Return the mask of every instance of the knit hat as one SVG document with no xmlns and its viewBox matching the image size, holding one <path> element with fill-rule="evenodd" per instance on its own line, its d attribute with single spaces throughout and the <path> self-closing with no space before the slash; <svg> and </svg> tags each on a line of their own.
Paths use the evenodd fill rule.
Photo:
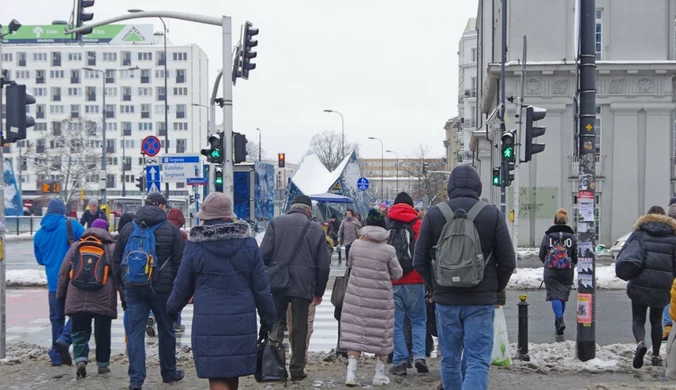
<svg viewBox="0 0 676 390">
<path fill-rule="evenodd" d="M 368 215 L 365 222 L 365 226 L 376 226 L 380 227 L 384 229 L 386 228 L 385 218 L 384 217 L 380 211 L 376 209 L 370 209 L 368 213 Z"/>
<path fill-rule="evenodd" d="M 145 205 L 151 205 L 156 206 L 163 205 L 167 206 L 167 202 L 165 198 L 162 194 L 158 193 L 154 192 L 156 193 L 152 193 L 147 196 L 145 201 Z"/>
<path fill-rule="evenodd" d="M 410 195 L 409 195 L 405 192 L 401 192 L 395 197 L 394 202 L 394 204 L 397 204 L 402 203 L 410 205 L 412 207 L 414 207 L 414 203 L 413 200 Z"/>
<path fill-rule="evenodd" d="M 90 206 L 97 206 L 98 208 L 98 200 L 96 199 L 90 199 L 89 203 L 87 204 Z"/>
<path fill-rule="evenodd" d="M 379 208 L 387 208 L 387 204 L 385 202 L 381 202 L 379 206 Z"/>
<path fill-rule="evenodd" d="M 302 204 L 312 207 L 312 202 L 310 198 L 308 196 L 304 195 L 298 195 L 293 199 L 292 204 Z"/>
<path fill-rule="evenodd" d="M 676 204 L 676 197 L 672 197 L 670 200 L 669 205 L 670 206 L 674 204 Z"/>
<path fill-rule="evenodd" d="M 204 220 L 213 220 L 234 219 L 236 216 L 233 211 L 233 201 L 223 193 L 219 192 L 215 192 L 208 195 L 201 206 L 200 210 L 196 215 L 196 217 Z"/>
<path fill-rule="evenodd" d="M 49 201 L 48 204 L 47 210 L 47 214 L 52 214 L 65 215 L 66 213 L 66 208 L 65 204 L 62 200 L 58 198 L 54 198 Z"/>
<path fill-rule="evenodd" d="M 109 224 L 103 219 L 99 218 L 95 220 L 94 220 L 91 225 L 92 228 L 100 228 L 107 231 L 109 227 Z"/>
</svg>

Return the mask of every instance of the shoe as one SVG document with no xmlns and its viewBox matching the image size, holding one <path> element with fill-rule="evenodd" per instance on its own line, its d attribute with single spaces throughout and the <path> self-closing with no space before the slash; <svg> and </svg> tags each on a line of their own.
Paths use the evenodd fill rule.
<svg viewBox="0 0 676 390">
<path fill-rule="evenodd" d="M 413 367 L 413 363 L 411 355 L 409 355 L 409 357 L 406 363 L 406 368 L 408 369 L 412 369 Z"/>
<path fill-rule="evenodd" d="M 111 371 L 109 367 L 98 367 L 98 374 L 101 375 L 110 373 Z"/>
<path fill-rule="evenodd" d="M 130 384 L 128 387 L 129 390 L 142 390 L 142 385 L 138 384 Z"/>
<path fill-rule="evenodd" d="M 385 375 L 385 366 L 383 361 L 379 359 L 376 359 L 375 376 L 374 374 L 373 381 L 373 386 L 375 386 L 386 385 L 390 383 L 390 379 Z"/>
<path fill-rule="evenodd" d="M 174 326 L 175 333 L 184 333 L 185 331 L 185 326 L 181 325 L 182 324 L 175 323 Z"/>
<path fill-rule="evenodd" d="M 179 369 L 176 369 L 176 372 L 172 378 L 164 379 L 163 378 L 163 383 L 173 383 L 181 381 L 184 377 L 185 375 L 184 371 Z"/>
<path fill-rule="evenodd" d="M 307 378 L 307 373 L 304 371 L 303 370 L 300 374 L 296 373 L 292 373 L 291 376 L 291 381 L 299 381 L 304 379 Z"/>
<path fill-rule="evenodd" d="M 345 385 L 348 386 L 352 387 L 357 385 L 356 374 L 357 367 L 358 361 L 355 357 L 350 357 L 348 361 L 347 374 L 346 373 Z"/>
<path fill-rule="evenodd" d="M 563 318 L 557 318 L 555 321 L 555 323 L 556 335 L 560 336 L 564 335 L 564 332 L 566 328 L 566 326 Z"/>
<path fill-rule="evenodd" d="M 69 351 L 69 346 L 65 343 L 61 341 L 57 340 L 54 344 L 53 346 L 56 351 L 57 351 L 61 361 L 61 363 L 65 365 L 72 366 L 73 364 L 72 358 Z"/>
<path fill-rule="evenodd" d="M 653 367 L 661 367 L 663 363 L 663 360 L 658 356 L 652 356 L 652 358 L 651 362 Z"/>
<path fill-rule="evenodd" d="M 399 376 L 406 376 L 407 374 L 407 363 L 402 363 L 398 365 L 394 365 L 389 371 L 389 373 Z"/>
<path fill-rule="evenodd" d="M 668 325 L 664 327 L 662 339 L 663 341 L 667 341 L 669 337 L 672 327 L 671 325 Z"/>
<path fill-rule="evenodd" d="M 633 361 L 633 366 L 636 370 L 642 367 L 644 363 L 644 357 L 647 352 L 647 348 L 642 340 L 638 345 L 635 354 Z"/>
<path fill-rule="evenodd" d="M 414 363 L 415 367 L 416 368 L 418 373 L 422 374 L 423 373 L 429 373 L 429 369 L 427 366 L 425 359 L 416 359 Z"/>
<path fill-rule="evenodd" d="M 76 375 L 77 379 L 82 379 L 86 378 L 87 375 L 86 368 L 87 363 L 83 361 L 84 362 L 81 362 L 77 363 L 76 368 Z"/>
<path fill-rule="evenodd" d="M 150 316 L 147 320 L 146 333 L 149 337 L 155 337 L 156 333 L 154 327 L 155 322 L 154 317 Z"/>
</svg>

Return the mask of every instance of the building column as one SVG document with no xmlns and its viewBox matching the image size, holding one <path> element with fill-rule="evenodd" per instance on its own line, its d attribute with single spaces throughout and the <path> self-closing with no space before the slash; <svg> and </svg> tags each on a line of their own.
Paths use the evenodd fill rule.
<svg viewBox="0 0 676 390">
<path fill-rule="evenodd" d="M 671 186 L 670 182 L 671 170 L 671 158 L 673 152 L 671 115 L 676 105 L 672 104 L 645 104 L 644 109 L 647 114 L 645 138 L 645 150 L 638 153 L 644 156 L 644 170 L 641 174 L 644 179 L 644 184 L 642 189 L 644 202 L 643 207 L 643 212 L 653 205 L 667 206 L 671 195 Z"/>
</svg>

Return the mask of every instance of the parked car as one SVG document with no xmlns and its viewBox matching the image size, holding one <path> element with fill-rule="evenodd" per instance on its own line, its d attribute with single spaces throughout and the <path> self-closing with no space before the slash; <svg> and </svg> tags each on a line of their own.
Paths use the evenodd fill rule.
<svg viewBox="0 0 676 390">
<path fill-rule="evenodd" d="M 611 257 L 612 255 L 613 260 L 616 260 L 618 254 L 625 244 L 631 234 L 631 232 L 617 239 L 613 245 L 610 249 Z"/>
</svg>

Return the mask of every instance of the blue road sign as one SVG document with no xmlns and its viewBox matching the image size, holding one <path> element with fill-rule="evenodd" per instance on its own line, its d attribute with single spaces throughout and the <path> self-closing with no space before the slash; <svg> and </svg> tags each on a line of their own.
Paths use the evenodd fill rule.
<svg viewBox="0 0 676 390">
<path fill-rule="evenodd" d="M 164 182 L 179 182 L 186 183 L 188 178 L 200 178 L 200 168 L 201 164 L 199 155 L 170 155 L 168 156 L 162 156 L 161 161 L 162 165 L 163 179 Z"/>
<path fill-rule="evenodd" d="M 206 185 L 208 184 L 208 180 L 207 178 L 203 178 L 199 177 L 197 178 L 187 178 L 187 185 L 193 185 L 191 186 L 202 185 Z"/>
<path fill-rule="evenodd" d="M 357 180 L 357 186 L 359 190 L 364 191 L 368 190 L 369 186 L 369 181 L 367 178 L 363 177 L 362 177 Z"/>
<path fill-rule="evenodd" d="M 156 156 L 160 152 L 161 148 L 161 144 L 159 139 L 155 136 L 148 136 L 143 139 L 142 144 L 142 150 L 143 154 L 151 157 Z"/>
<path fill-rule="evenodd" d="M 147 193 L 157 192 L 161 192 L 160 187 L 161 187 L 160 172 L 160 166 L 156 165 L 145 166 L 147 167 L 145 171 L 146 175 L 146 189 Z"/>
</svg>

